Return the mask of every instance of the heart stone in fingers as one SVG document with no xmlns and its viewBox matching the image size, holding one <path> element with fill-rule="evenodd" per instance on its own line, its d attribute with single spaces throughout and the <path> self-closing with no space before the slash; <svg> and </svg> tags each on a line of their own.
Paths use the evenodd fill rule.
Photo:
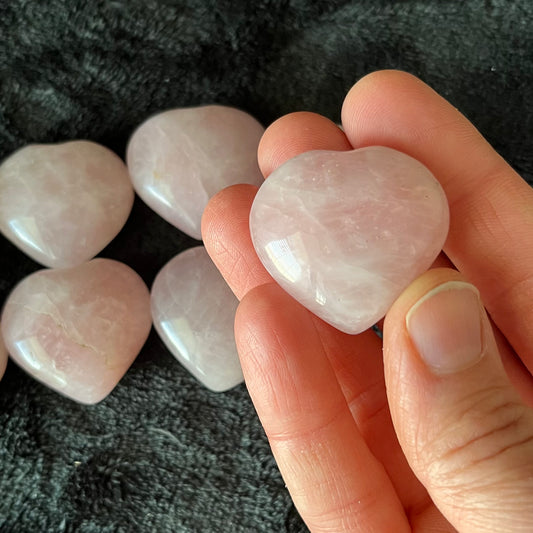
<svg viewBox="0 0 533 533">
<path fill-rule="evenodd" d="M 390 148 L 375 146 L 345 152 L 315 151 L 302 154 L 290 160 L 273 172 L 260 188 L 252 206 L 250 217 L 250 229 L 255 250 L 267 270 L 284 289 L 312 312 L 341 331 L 353 334 L 362 332 L 382 318 L 398 295 L 419 275 L 428 269 L 441 250 L 448 232 L 449 212 L 446 197 L 439 183 L 426 167 L 411 157 Z"/>
<path fill-rule="evenodd" d="M 2 315 L 2 334 L 11 357 L 31 375 L 53 389 L 81 403 L 91 404 L 100 401 L 112 390 L 129 367 L 143 346 L 151 327 L 149 292 L 141 278 L 126 265 L 109 259 L 95 259 L 74 268 L 38 271 L 23 279 L 13 290 L 5 304 Z"/>
<path fill-rule="evenodd" d="M 105 147 L 89 141 L 71 141 L 66 143 L 45 145 L 29 145 L 19 150 L 4 161 L 0 167 L 0 231 L 19 248 L 36 261 L 46 266 L 58 268 L 75 266 L 94 257 L 115 237 L 125 224 L 133 204 L 134 194 L 126 166 L 119 157 Z"/>
</svg>

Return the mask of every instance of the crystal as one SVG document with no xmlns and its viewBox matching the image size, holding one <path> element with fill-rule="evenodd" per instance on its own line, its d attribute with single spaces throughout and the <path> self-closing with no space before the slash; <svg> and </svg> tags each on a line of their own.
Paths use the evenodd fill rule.
<svg viewBox="0 0 533 533">
<path fill-rule="evenodd" d="M 74 266 L 94 257 L 115 237 L 125 224 L 133 205 L 134 193 L 125 164 L 119 157 L 105 147 L 89 141 L 72 141 L 53 145 L 29 145 L 19 150 L 4 161 L 0 168 L 0 231 L 17 246 L 36 261 L 48 267 L 60 268 Z"/>
<path fill-rule="evenodd" d="M 429 268 L 441 249 L 448 233 L 449 213 L 446 197 L 439 183 L 425 166 L 405 154 L 385 147 L 374 146 L 346 152 L 322 151 L 307 152 L 290 160 L 273 172 L 259 190 L 252 207 L 250 217 L 250 229 L 255 250 L 268 271 L 284 289 L 303 305 L 322 319 L 344 332 L 354 334 L 362 332 L 382 318 L 393 302 L 412 280 Z"/>
<path fill-rule="evenodd" d="M 1 380 L 5 372 L 5 370 L 7 365 L 8 355 L 7 350 L 3 341 L 1 334 L 0 335 L 0 380 Z"/>
<path fill-rule="evenodd" d="M 238 301 L 211 260 L 203 246 L 197 246 L 177 255 L 164 266 L 156 277 L 151 290 L 152 317 L 155 329 L 169 350 L 183 366 L 205 386 L 216 392 L 227 390 L 244 381 L 235 344 L 233 324 Z"/>
<path fill-rule="evenodd" d="M 257 148 L 264 129 L 251 115 L 233 108 L 216 105 L 176 109 L 160 113 L 147 120 L 134 132 L 127 149 L 127 163 L 135 190 L 145 203 L 171 224 L 196 239 L 201 239 L 201 218 L 205 207 L 212 196 L 229 185 L 241 183 L 261 184 L 263 180 L 257 161 Z"/>
<path fill-rule="evenodd" d="M 147 338 L 151 327 L 149 292 L 143 281 L 131 268 L 117 261 L 99 258 L 71 268 L 38 271 L 23 279 L 10 294 L 3 310 L 1 327 L 5 343 L 13 360 L 36 379 L 62 394 L 81 403 L 90 404 L 97 403 L 110 393 L 134 360 Z"/>
</svg>

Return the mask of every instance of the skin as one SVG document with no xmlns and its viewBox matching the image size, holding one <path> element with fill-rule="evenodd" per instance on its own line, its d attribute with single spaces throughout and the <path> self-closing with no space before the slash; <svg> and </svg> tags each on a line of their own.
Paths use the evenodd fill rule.
<svg viewBox="0 0 533 533">
<path fill-rule="evenodd" d="M 533 191 L 455 108 L 413 75 L 395 71 L 381 71 L 366 76 L 349 91 L 342 108 L 342 130 L 326 118 L 310 113 L 294 113 L 281 118 L 266 130 L 257 154 L 264 177 L 292 156 L 314 149 L 346 150 L 372 145 L 388 146 L 407 153 L 425 164 L 442 184 L 450 203 L 451 225 L 444 252 L 432 269 L 413 282 L 393 305 L 384 322 L 383 343 L 371 330 L 355 336 L 345 335 L 321 321 L 288 296 L 265 271 L 253 250 L 247 220 L 257 188 L 241 184 L 222 191 L 211 200 L 203 216 L 202 231 L 206 249 L 241 302 L 236 317 L 235 334 L 246 383 L 282 474 L 298 510 L 312 532 L 441 532 L 530 531 L 533 526 L 533 338 L 531 298 L 533 294 Z M 480 362 L 458 372 L 439 376 L 424 364 L 407 331 L 406 316 L 411 307 L 431 290 L 449 281 L 467 281 L 477 287 L 488 314 L 481 310 L 480 321 L 484 348 Z"/>
</svg>

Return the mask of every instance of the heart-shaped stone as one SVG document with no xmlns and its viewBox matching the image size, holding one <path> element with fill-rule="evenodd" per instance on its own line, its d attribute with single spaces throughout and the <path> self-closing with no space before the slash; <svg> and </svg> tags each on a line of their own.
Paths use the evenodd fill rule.
<svg viewBox="0 0 533 533">
<path fill-rule="evenodd" d="M 97 403 L 109 394 L 127 370 L 141 349 L 148 336 L 151 326 L 149 292 L 141 278 L 129 267 L 116 261 L 107 259 L 95 259 L 76 267 L 53 270 L 40 270 L 23 279 L 10 294 L 3 309 L 1 326 L 5 343 L 13 360 L 35 378 L 64 395 L 82 403 L 90 404 Z"/>
<path fill-rule="evenodd" d="M 288 161 L 269 176 L 258 192 L 251 209 L 250 228 L 254 246 L 260 259 L 268 271 L 288 293 L 321 318 L 342 331 L 353 334 L 360 333 L 378 321 L 408 284 L 429 267 L 441 250 L 448 232 L 449 212 L 446 197 L 439 183 L 424 165 L 403 153 L 384 147 L 374 146 L 346 152 L 316 151 L 302 154 Z"/>
<path fill-rule="evenodd" d="M 233 324 L 238 301 L 214 265 L 203 246 L 199 246 L 178 254 L 162 268 L 154 281 L 151 291 L 152 316 L 155 329 L 172 354 L 186 368 L 206 387 L 216 392 L 225 391 L 244 381 L 235 344 Z"/>
<path fill-rule="evenodd" d="M 126 166 L 119 157 L 105 147 L 86 141 L 73 141 L 55 145 L 29 145 L 19 150 L 4 161 L 0 168 L 0 231 L 17 246 L 36 261 L 46 266 L 58 268 L 74 266 L 94 257 L 116 236 L 126 222 L 133 204 L 134 194 Z"/>
<path fill-rule="evenodd" d="M 199 107 L 169 110 L 154 116 L 146 121 L 134 132 L 127 149 L 127 163 L 135 190 L 145 203 L 167 221 L 194 238 L 201 239 L 201 217 L 210 197 L 229 185 L 240 183 L 260 184 L 263 180 L 257 161 L 257 148 L 264 129 L 255 119 L 245 112 L 225 106 L 211 105 Z"/>
</svg>

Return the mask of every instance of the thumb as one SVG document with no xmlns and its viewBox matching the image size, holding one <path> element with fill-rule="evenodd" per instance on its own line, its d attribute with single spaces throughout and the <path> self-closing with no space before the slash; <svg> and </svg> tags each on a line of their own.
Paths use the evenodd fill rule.
<svg viewBox="0 0 533 533">
<path fill-rule="evenodd" d="M 391 413 L 400 444 L 414 472 L 427 489 L 438 508 L 459 532 L 533 531 L 533 412 L 523 402 L 511 384 L 504 369 L 487 315 L 481 303 L 477 289 L 466 282 L 458 272 L 448 269 L 433 269 L 417 279 L 397 300 L 386 317 L 384 328 L 384 355 L 387 387 Z"/>
</svg>

